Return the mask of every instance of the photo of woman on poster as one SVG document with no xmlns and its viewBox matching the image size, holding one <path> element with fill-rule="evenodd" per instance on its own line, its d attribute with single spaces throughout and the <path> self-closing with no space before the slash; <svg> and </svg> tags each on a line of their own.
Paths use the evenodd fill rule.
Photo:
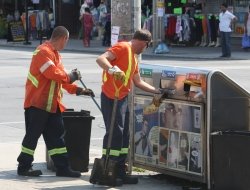
<svg viewBox="0 0 250 190">
<path fill-rule="evenodd" d="M 167 163 L 168 144 L 169 134 L 169 130 L 165 129 L 161 128 L 163 129 L 160 129 L 160 137 L 159 142 L 160 146 L 159 157 L 159 162 L 165 164 Z"/>
<path fill-rule="evenodd" d="M 173 168 L 177 168 L 178 151 L 178 146 L 179 136 L 179 132 L 173 131 L 171 131 L 170 134 L 169 144 L 168 153 L 168 160 L 167 158 L 168 167 Z"/>
<path fill-rule="evenodd" d="M 180 140 L 179 147 L 178 164 L 178 168 L 182 170 L 188 170 L 188 166 L 189 152 L 189 134 L 187 133 L 180 133 Z"/>
<path fill-rule="evenodd" d="M 189 167 L 189 171 L 199 173 L 201 173 L 202 162 L 202 158 L 201 143 L 201 136 L 199 135 L 192 134 L 190 138 L 190 150 Z"/>
<path fill-rule="evenodd" d="M 144 119 L 143 122 L 143 124 L 141 130 L 136 132 L 134 137 L 135 141 L 135 153 L 138 154 L 148 156 L 152 156 L 151 144 L 148 135 L 149 137 L 149 133 L 150 129 L 148 121 Z"/>
</svg>

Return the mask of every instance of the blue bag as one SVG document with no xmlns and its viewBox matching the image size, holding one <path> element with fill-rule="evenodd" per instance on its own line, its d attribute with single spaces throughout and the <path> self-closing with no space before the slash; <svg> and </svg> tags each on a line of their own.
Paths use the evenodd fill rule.
<svg viewBox="0 0 250 190">
<path fill-rule="evenodd" d="M 242 48 L 250 48 L 250 36 L 247 36 L 247 34 L 244 34 L 242 38 Z"/>
</svg>

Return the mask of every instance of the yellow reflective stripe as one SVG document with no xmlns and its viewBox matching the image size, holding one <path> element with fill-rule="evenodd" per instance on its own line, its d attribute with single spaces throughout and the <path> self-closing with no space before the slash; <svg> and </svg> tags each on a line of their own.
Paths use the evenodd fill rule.
<svg viewBox="0 0 250 190">
<path fill-rule="evenodd" d="M 61 100 L 63 93 L 62 88 L 62 84 L 60 84 L 59 93 L 58 95 Z"/>
<path fill-rule="evenodd" d="M 62 147 L 64 148 L 56 148 L 48 151 L 49 156 L 55 155 L 56 154 L 60 154 L 67 153 L 67 151 L 66 147 Z"/>
<path fill-rule="evenodd" d="M 51 83 L 50 87 L 48 100 L 47 104 L 46 111 L 50 112 L 51 110 L 52 105 L 53 101 L 54 92 L 56 83 L 54 82 L 56 81 L 51 81 Z"/>
<path fill-rule="evenodd" d="M 118 150 L 110 150 L 110 151 L 109 155 L 112 156 L 119 156 L 120 155 L 120 151 Z M 103 149 L 102 152 L 103 155 L 106 155 L 107 154 L 107 150 L 105 149 Z"/>
<path fill-rule="evenodd" d="M 35 87 L 38 88 L 39 81 L 38 83 L 38 81 L 30 72 L 29 70 L 28 77 L 28 78 Z"/>
<path fill-rule="evenodd" d="M 22 147 L 21 153 L 22 152 L 28 154 L 32 156 L 34 155 L 34 150 L 29 149 L 23 146 Z"/>
<path fill-rule="evenodd" d="M 128 148 L 122 148 L 120 152 L 120 154 L 128 154 Z"/>
<path fill-rule="evenodd" d="M 33 53 L 33 55 L 37 55 L 37 53 L 41 50 L 36 49 Z"/>
<path fill-rule="evenodd" d="M 103 78 L 103 82 L 106 82 L 107 80 L 107 75 L 106 71 L 104 71 Z"/>
<path fill-rule="evenodd" d="M 131 73 L 132 63 L 132 54 L 131 49 L 129 46 L 128 60 L 129 63 L 128 66 L 125 76 L 125 79 L 124 86 L 127 86 L 129 78 Z"/>
</svg>

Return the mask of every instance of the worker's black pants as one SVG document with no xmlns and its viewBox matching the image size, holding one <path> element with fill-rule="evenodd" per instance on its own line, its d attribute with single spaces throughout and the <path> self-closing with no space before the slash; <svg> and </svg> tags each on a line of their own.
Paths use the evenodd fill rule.
<svg viewBox="0 0 250 190">
<path fill-rule="evenodd" d="M 25 117 L 26 133 L 23 140 L 22 145 L 22 150 L 17 160 L 19 163 L 18 169 L 23 170 L 30 168 L 32 163 L 34 159 L 34 152 L 37 146 L 38 140 L 41 135 L 43 135 L 44 140 L 46 144 L 48 150 L 52 152 L 51 159 L 53 160 L 54 164 L 57 169 L 62 169 L 68 167 L 68 157 L 63 137 L 64 133 L 64 126 L 63 122 L 62 115 L 58 108 L 57 113 L 52 113 L 33 107 L 25 109 Z"/>
</svg>

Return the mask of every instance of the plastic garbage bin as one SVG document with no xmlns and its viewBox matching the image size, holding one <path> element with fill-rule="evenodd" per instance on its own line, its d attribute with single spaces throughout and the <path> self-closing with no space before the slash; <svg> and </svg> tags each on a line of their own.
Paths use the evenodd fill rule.
<svg viewBox="0 0 250 190">
<path fill-rule="evenodd" d="M 88 172 L 89 158 L 89 150 L 90 142 L 91 130 L 92 120 L 95 118 L 92 116 L 90 116 L 90 112 L 85 110 L 77 111 L 72 110 L 74 109 L 67 109 L 63 114 L 63 118 L 65 129 L 65 134 L 64 138 L 69 157 L 69 162 L 72 169 L 77 171 L 84 172 Z M 48 155 L 46 149 L 46 156 L 47 168 L 51 170 L 55 170 L 55 168 L 52 160 Z"/>
<path fill-rule="evenodd" d="M 213 190 L 249 190 L 250 186 L 250 142 L 250 131 L 226 131 L 224 132 L 217 132 L 212 135 L 212 148 L 211 152 L 212 156 L 211 164 L 212 184 Z"/>
</svg>

